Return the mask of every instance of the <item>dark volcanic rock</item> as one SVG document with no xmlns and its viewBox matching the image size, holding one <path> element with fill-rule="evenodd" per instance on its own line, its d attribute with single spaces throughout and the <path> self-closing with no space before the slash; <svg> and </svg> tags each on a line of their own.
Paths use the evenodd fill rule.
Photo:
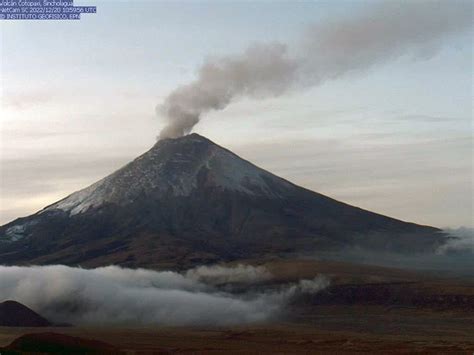
<svg viewBox="0 0 474 355">
<path fill-rule="evenodd" d="M 31 216 L 18 219 L 0 228 L 0 259 L 5 265 L 26 263 L 45 264 L 59 263 L 73 265 L 97 266 L 114 263 L 126 266 L 141 266 L 174 268 L 218 261 L 314 250 L 336 250 L 349 246 L 391 251 L 418 252 L 434 250 L 444 239 L 438 229 L 404 222 L 354 207 L 300 187 L 257 167 L 201 136 L 193 134 L 185 137 L 160 141 L 149 151 L 114 173 L 85 189 L 75 193 Z"/>
<path fill-rule="evenodd" d="M 121 352 L 116 347 L 101 341 L 92 340 L 55 333 L 35 333 L 33 334 L 26 334 L 14 340 L 8 347 L 1 349 L 2 353 L 8 354 L 33 353 L 45 353 L 49 354 L 53 353 L 62 354 L 89 354 L 94 353 L 99 354 L 120 354 Z"/>
<path fill-rule="evenodd" d="M 25 306 L 17 302 L 13 301 L 6 301 L 0 304 L 0 326 L 11 327 L 45 327 L 53 325 L 47 320 L 32 310 Z"/>
</svg>

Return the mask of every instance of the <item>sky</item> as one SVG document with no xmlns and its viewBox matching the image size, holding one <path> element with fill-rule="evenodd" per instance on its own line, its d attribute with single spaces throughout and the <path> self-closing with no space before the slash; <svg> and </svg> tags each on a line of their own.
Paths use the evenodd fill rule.
<svg viewBox="0 0 474 355">
<path fill-rule="evenodd" d="M 109 174 L 151 147 L 166 122 L 154 111 L 175 88 L 194 80 L 198 69 L 207 59 L 239 53 L 252 44 L 271 42 L 295 43 L 307 26 L 354 16 L 378 2 L 372 1 L 128 1 L 76 0 L 76 5 L 96 5 L 99 13 L 84 15 L 80 21 L 0 21 L 0 224 L 28 215 Z M 262 99 L 246 98 L 234 102 L 222 110 L 209 113 L 193 130 L 259 166 L 302 186 L 354 205 L 404 220 L 441 227 L 473 226 L 473 164 L 472 87 L 473 62 L 472 30 L 445 38 L 438 51 L 417 58 L 401 55 L 385 63 L 302 90 L 290 91 L 278 97 Z"/>
</svg>

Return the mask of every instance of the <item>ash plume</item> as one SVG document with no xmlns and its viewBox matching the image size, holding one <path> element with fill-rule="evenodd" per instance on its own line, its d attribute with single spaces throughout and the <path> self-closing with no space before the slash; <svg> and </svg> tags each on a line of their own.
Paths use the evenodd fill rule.
<svg viewBox="0 0 474 355">
<path fill-rule="evenodd" d="M 252 280 L 262 280 L 255 275 L 268 275 L 264 268 L 240 267 L 236 270 L 219 266 L 200 269 L 191 270 L 183 274 L 169 271 L 134 270 L 111 266 L 87 270 L 85 269 L 57 265 L 53 266 L 12 267 L 0 266 L 0 302 L 7 300 L 14 300 L 26 305 L 47 318 L 58 323 L 70 323 L 74 325 L 119 325 L 136 326 L 153 324 L 158 325 L 222 325 L 243 324 L 266 321 L 278 317 L 290 298 L 297 293 L 316 293 L 329 285 L 324 277 L 318 277 L 313 280 L 302 280 L 295 284 L 284 285 L 277 289 L 254 291 L 236 294 L 225 292 L 213 285 L 215 277 L 210 279 L 210 284 L 198 280 L 197 275 L 224 275 L 237 282 L 248 282 Z"/>
<path fill-rule="evenodd" d="M 333 21 L 329 21 L 309 27 L 299 41 L 298 49 L 290 50 L 290 46 L 281 43 L 255 44 L 241 54 L 214 59 L 208 59 L 199 69 L 195 80 L 172 91 L 157 108 L 157 114 L 165 117 L 166 123 L 158 138 L 174 138 L 188 134 L 206 113 L 213 110 L 222 110 L 232 102 L 243 97 L 258 98 L 273 97 L 281 95 L 289 90 L 319 85 L 325 81 L 339 78 L 349 74 L 362 71 L 404 55 L 410 55 L 415 58 L 427 58 L 435 54 L 442 45 L 445 37 L 470 29 L 472 21 L 472 4 L 468 1 L 414 1 L 410 2 L 386 2 L 373 4 L 357 16 Z"/>
</svg>

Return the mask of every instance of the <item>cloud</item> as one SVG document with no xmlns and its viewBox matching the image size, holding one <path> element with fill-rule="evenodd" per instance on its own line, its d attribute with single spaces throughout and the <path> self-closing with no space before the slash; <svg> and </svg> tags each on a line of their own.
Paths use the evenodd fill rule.
<svg viewBox="0 0 474 355">
<path fill-rule="evenodd" d="M 215 285 L 229 283 L 252 283 L 264 281 L 271 279 L 272 277 L 271 273 L 264 267 L 260 266 L 255 267 L 253 266 L 240 264 L 232 268 L 225 267 L 217 265 L 218 266 L 202 266 L 186 271 L 186 277 L 188 278 L 209 284 Z"/>
<path fill-rule="evenodd" d="M 261 43 L 250 46 L 242 53 L 219 58 L 209 59 L 199 68 L 196 79 L 173 90 L 157 108 L 157 113 L 165 118 L 167 123 L 161 132 L 159 138 L 175 138 L 189 133 L 206 113 L 225 109 L 232 102 L 246 97 L 256 99 L 277 97 L 293 89 L 302 89 L 320 85 L 325 82 L 364 71 L 402 56 L 407 56 L 419 59 L 427 59 L 433 56 L 443 44 L 445 38 L 470 29 L 472 22 L 472 4 L 466 1 L 428 1 L 394 2 L 388 1 L 369 5 L 365 11 L 355 16 L 321 23 L 310 27 L 300 39 L 299 49 L 291 50 L 292 46 L 281 43 Z"/>
<path fill-rule="evenodd" d="M 37 91 L 39 92 L 18 93 L 8 92 L 4 93 L 1 99 L 1 106 L 7 108 L 11 108 L 19 110 L 22 110 L 38 106 L 38 105 L 47 104 L 53 101 L 54 97 L 53 93 L 47 92 L 43 92 Z"/>
<path fill-rule="evenodd" d="M 438 249 L 438 253 L 443 254 L 451 252 L 463 252 L 470 253 L 474 254 L 474 228 L 461 227 L 459 228 L 448 228 L 443 231 L 450 236 L 447 242 Z"/>
<path fill-rule="evenodd" d="M 209 284 L 200 281 L 201 275 L 231 275 L 229 280 L 251 281 L 269 273 L 260 268 L 238 266 L 235 270 L 231 268 L 216 267 L 215 271 L 208 267 L 188 271 L 184 274 L 168 271 L 160 272 L 142 269 L 134 270 L 111 266 L 88 270 L 63 266 L 0 267 L 0 301 L 12 299 L 27 305 L 52 321 L 80 325 L 141 325 L 150 324 L 173 325 L 219 325 L 242 324 L 265 321 L 277 317 L 289 298 L 297 292 L 307 292 L 314 293 L 327 286 L 328 282 L 324 277 L 302 281 L 298 284 L 285 286 L 271 291 L 234 294 L 222 291 Z"/>
</svg>

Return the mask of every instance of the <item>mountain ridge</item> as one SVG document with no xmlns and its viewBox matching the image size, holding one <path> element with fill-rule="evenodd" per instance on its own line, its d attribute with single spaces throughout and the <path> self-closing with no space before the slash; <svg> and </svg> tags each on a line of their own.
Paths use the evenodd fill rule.
<svg viewBox="0 0 474 355">
<path fill-rule="evenodd" d="M 0 227 L 0 256 L 8 262 L 65 263 L 83 263 L 97 265 L 113 262 L 129 266 L 154 264 L 158 261 L 174 266 L 188 263 L 192 260 L 206 262 L 320 249 L 335 249 L 350 246 L 397 251 L 422 252 L 436 248 L 443 239 L 437 228 L 405 222 L 349 205 L 318 193 L 298 186 L 257 166 L 196 133 L 181 138 L 158 141 L 151 149 L 105 178 L 50 205 L 30 216 L 18 219 Z M 150 250 L 155 250 L 156 256 L 150 255 Z"/>
</svg>

